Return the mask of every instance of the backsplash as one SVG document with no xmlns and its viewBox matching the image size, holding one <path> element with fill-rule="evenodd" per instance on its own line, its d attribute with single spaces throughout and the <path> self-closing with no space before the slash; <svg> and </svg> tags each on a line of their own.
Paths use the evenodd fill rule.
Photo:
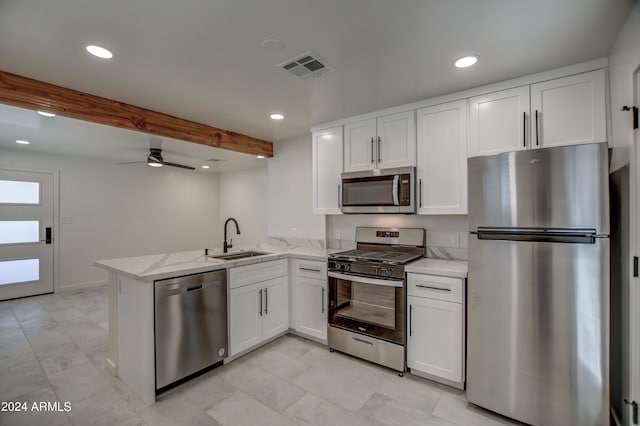
<svg viewBox="0 0 640 426">
<path fill-rule="evenodd" d="M 325 249 L 327 245 L 325 240 L 306 238 L 287 237 L 277 236 L 269 236 L 267 239 L 267 244 L 278 247 L 299 247 L 306 248 Z"/>
</svg>

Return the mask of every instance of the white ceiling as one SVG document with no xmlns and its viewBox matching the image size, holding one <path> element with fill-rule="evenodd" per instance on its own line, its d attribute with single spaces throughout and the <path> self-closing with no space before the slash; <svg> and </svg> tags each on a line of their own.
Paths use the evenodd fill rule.
<svg viewBox="0 0 640 426">
<path fill-rule="evenodd" d="M 310 125 L 393 106 L 511 78 L 607 56 L 635 0 L 275 0 L 55 0 L 0 0 L 0 69 L 17 74 L 275 142 L 306 133 Z M 336 69 L 318 78 L 304 81 L 276 68 L 277 63 L 312 49 Z M 56 143 L 73 152 L 86 149 L 86 155 L 111 155 L 131 161 L 126 143 L 105 143 L 116 135 L 105 131 L 104 136 L 87 138 L 87 132 L 65 147 L 61 133 Z M 85 52 L 84 45 L 94 43 L 113 49 L 116 57 L 110 61 L 96 59 Z M 171 142 L 171 149 L 200 161 L 216 155 L 190 151 L 198 145 Z M 452 67 L 453 60 L 468 53 L 481 56 L 478 65 L 461 71 Z M 285 48 L 278 52 L 267 51 L 260 42 L 271 37 L 283 41 Z M 277 110 L 287 117 L 281 122 L 271 121 L 267 115 Z M 135 143 L 143 147 L 134 154 L 147 151 L 149 135 Z M 5 119 L 0 130 L 0 142 L 8 144 Z M 64 124 L 58 131 L 72 131 Z M 0 114 L 9 114 L 4 107 Z"/>
</svg>

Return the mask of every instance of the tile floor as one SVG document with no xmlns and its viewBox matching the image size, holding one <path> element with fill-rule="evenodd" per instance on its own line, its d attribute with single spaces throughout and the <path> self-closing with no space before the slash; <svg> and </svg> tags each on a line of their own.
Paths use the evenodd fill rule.
<svg viewBox="0 0 640 426">
<path fill-rule="evenodd" d="M 105 367 L 107 348 L 107 288 L 100 287 L 76 292 L 46 295 L 0 303 L 0 401 L 40 402 L 71 402 L 69 412 L 0 412 L 0 425 L 262 425 L 404 425 L 443 425 L 474 426 L 514 424 L 503 418 L 467 404 L 462 392 L 410 375 L 400 378 L 393 371 L 338 353 L 330 353 L 325 347 L 295 336 L 285 336 L 233 362 L 213 370 L 160 396 L 155 405 L 147 406 L 121 381 L 108 373 Z"/>
</svg>

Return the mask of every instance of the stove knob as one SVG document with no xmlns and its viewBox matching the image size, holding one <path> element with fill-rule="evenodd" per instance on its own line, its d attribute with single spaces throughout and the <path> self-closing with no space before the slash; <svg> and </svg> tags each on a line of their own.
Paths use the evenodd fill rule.
<svg viewBox="0 0 640 426">
<path fill-rule="evenodd" d="M 345 272 L 349 272 L 351 268 L 351 265 L 349 264 L 345 264 L 344 266 L 344 270 Z"/>
<path fill-rule="evenodd" d="M 391 277 L 393 274 L 393 269 L 391 268 L 387 268 L 386 272 L 388 277 Z"/>
<path fill-rule="evenodd" d="M 377 266 L 374 267 L 375 273 L 375 275 L 381 275 L 381 267 Z"/>
</svg>

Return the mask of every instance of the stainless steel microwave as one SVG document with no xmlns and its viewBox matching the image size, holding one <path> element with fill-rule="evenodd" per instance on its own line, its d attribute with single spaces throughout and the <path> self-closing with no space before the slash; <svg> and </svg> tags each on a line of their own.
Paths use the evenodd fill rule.
<svg viewBox="0 0 640 426">
<path fill-rule="evenodd" d="M 363 213 L 401 213 L 408 214 L 415 213 L 415 167 L 410 167 L 342 173 L 341 178 L 342 185 L 341 212 L 350 214 Z"/>
</svg>

